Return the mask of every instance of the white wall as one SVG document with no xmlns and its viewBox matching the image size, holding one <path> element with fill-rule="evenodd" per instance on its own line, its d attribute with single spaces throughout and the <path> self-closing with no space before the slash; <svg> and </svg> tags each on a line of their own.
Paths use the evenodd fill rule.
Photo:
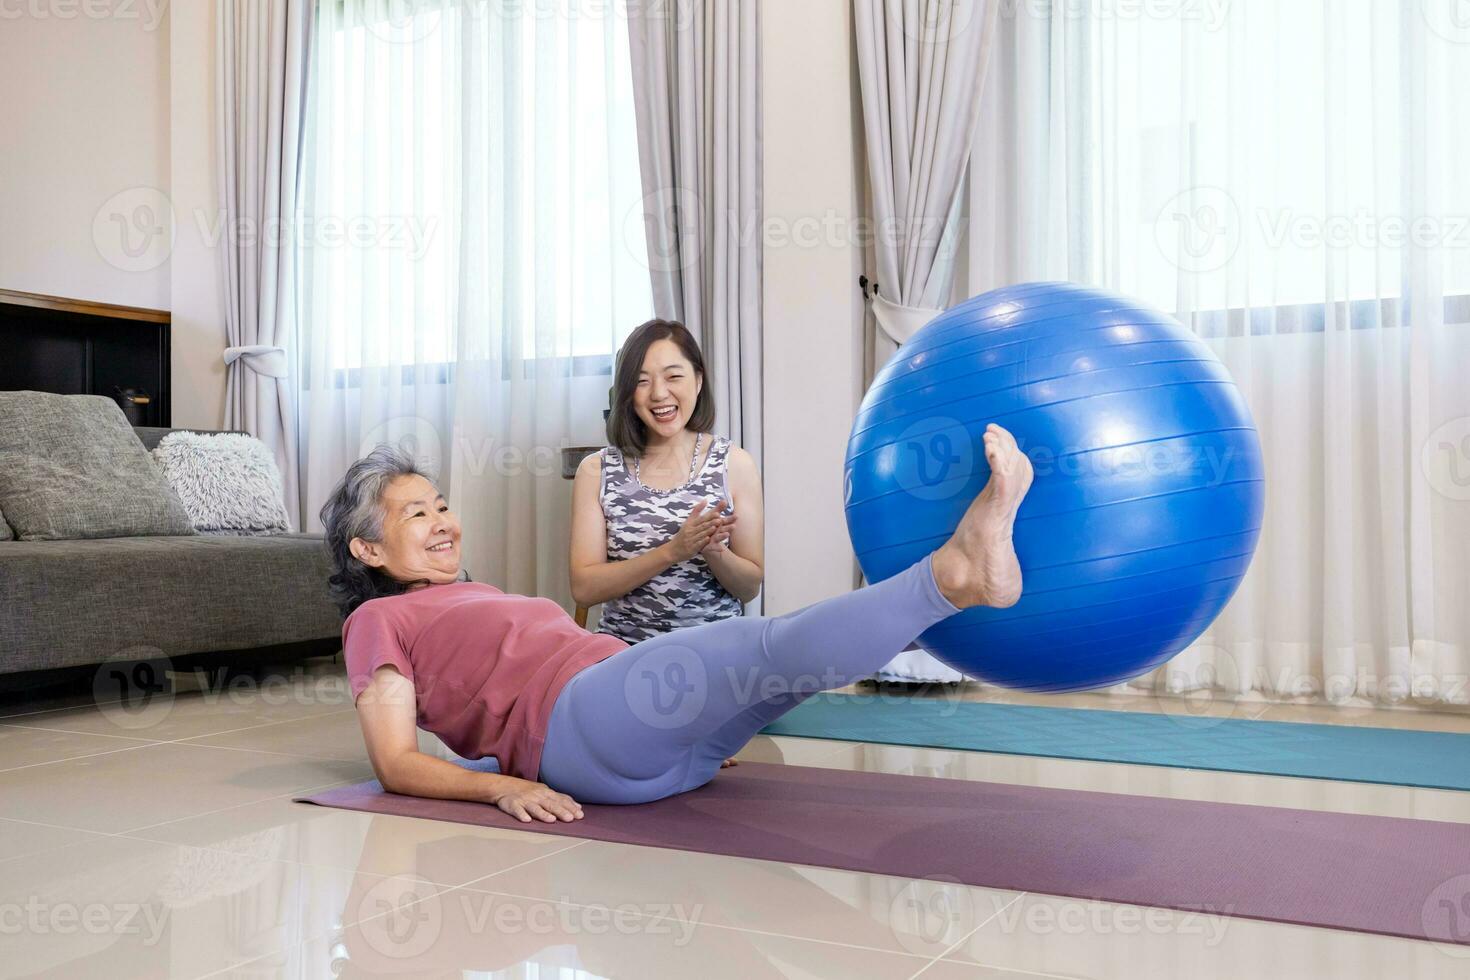
<svg viewBox="0 0 1470 980">
<path fill-rule="evenodd" d="M 215 119 L 215 2 L 182 2 L 171 5 L 171 196 L 177 220 L 177 231 L 173 249 L 169 304 L 172 315 L 173 417 L 174 426 L 213 429 L 224 427 L 225 369 L 222 356 L 225 345 L 221 263 L 218 252 L 208 244 L 217 223 Z"/>
<path fill-rule="evenodd" d="M 776 615 L 852 588 L 854 564 L 844 519 L 842 462 L 852 419 L 861 395 L 863 305 L 857 285 L 862 256 L 854 231 L 862 197 L 856 162 L 861 152 L 850 0 L 802 0 L 763 5 L 764 199 L 767 226 L 764 271 L 766 566 L 765 612 Z"/>
<path fill-rule="evenodd" d="M 0 288 L 159 309 L 169 305 L 169 271 L 166 240 L 151 229 L 166 228 L 166 214 L 150 206 L 163 198 L 169 185 L 169 34 L 167 17 L 142 2 L 107 16 L 86 16 L 87 5 L 15 4 L 0 6 L 0 222 Z"/>
<path fill-rule="evenodd" d="M 205 246 L 200 221 L 214 209 L 213 114 L 214 3 L 141 0 L 126 4 L 0 4 L 0 280 L 0 288 L 172 311 L 173 424 L 217 429 L 223 422 L 224 380 L 218 256 Z"/>
</svg>

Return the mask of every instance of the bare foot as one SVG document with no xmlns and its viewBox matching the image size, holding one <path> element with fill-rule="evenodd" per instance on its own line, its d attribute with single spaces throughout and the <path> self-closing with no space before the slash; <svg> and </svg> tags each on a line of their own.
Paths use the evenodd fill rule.
<svg viewBox="0 0 1470 980">
<path fill-rule="evenodd" d="M 1022 593 L 1022 574 L 1012 543 L 1012 531 L 1017 511 L 1032 483 L 1033 470 L 1029 460 L 1020 450 L 1013 436 L 999 425 L 989 424 L 983 436 L 985 455 L 992 472 L 989 481 L 970 506 L 951 538 L 934 554 L 933 571 L 941 593 L 959 609 L 978 605 L 1002 608 L 1013 606 Z"/>
</svg>

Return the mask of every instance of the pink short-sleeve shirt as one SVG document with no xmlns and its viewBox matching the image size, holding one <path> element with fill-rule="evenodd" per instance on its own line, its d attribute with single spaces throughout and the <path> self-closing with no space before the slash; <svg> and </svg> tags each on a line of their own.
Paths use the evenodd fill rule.
<svg viewBox="0 0 1470 980">
<path fill-rule="evenodd" d="M 439 736 L 453 751 L 470 760 L 494 756 L 502 773 L 536 781 L 550 713 L 562 688 L 577 672 L 628 647 L 626 643 L 610 635 L 589 633 L 577 625 L 558 604 L 548 599 L 508 594 L 486 584 L 465 582 L 427 587 L 362 603 L 347 619 L 342 630 L 344 654 L 354 702 L 369 685 L 376 669 L 389 664 L 414 683 L 418 726 Z"/>
</svg>

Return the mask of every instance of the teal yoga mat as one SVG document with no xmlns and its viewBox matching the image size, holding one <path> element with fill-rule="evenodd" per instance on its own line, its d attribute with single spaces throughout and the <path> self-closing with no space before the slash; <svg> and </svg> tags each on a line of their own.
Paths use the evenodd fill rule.
<svg viewBox="0 0 1470 980">
<path fill-rule="evenodd" d="M 867 696 L 822 694 L 809 700 L 766 728 L 763 734 L 956 749 L 997 753 L 1460 790 L 1470 790 L 1470 735 L 1421 731 L 1116 711 Z"/>
</svg>

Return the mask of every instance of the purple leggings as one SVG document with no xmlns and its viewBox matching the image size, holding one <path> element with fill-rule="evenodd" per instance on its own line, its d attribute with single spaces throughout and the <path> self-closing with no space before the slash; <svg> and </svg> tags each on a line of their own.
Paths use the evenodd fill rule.
<svg viewBox="0 0 1470 980">
<path fill-rule="evenodd" d="M 874 673 L 927 628 L 959 611 L 941 594 L 935 582 L 929 557 L 890 579 L 780 617 L 744 617 L 693 627 L 645 640 L 579 672 L 560 692 L 552 712 L 540 767 L 540 781 L 585 803 L 624 804 L 648 802 L 697 788 L 711 780 L 724 760 L 733 755 L 766 725 L 817 692 L 844 686 Z"/>
</svg>

